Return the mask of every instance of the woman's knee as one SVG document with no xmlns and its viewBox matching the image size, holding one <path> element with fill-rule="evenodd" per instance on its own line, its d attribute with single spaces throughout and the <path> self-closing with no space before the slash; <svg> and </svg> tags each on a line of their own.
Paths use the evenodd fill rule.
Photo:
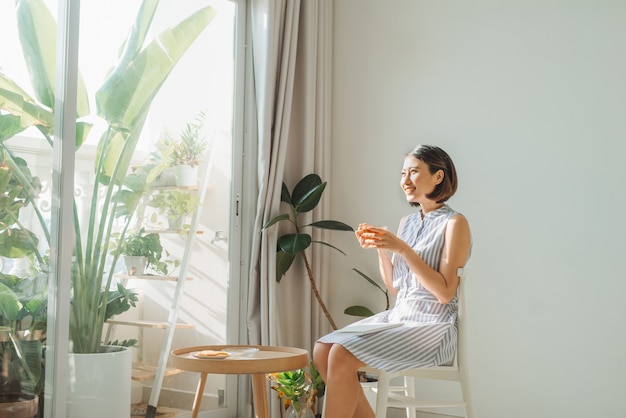
<svg viewBox="0 0 626 418">
<path fill-rule="evenodd" d="M 333 370 L 337 371 L 341 370 L 346 371 L 350 371 L 357 370 L 364 364 L 359 360 L 347 349 L 339 344 L 334 344 L 330 349 L 328 355 L 328 367 L 333 368 Z"/>
<path fill-rule="evenodd" d="M 324 343 L 316 342 L 313 349 L 313 363 L 316 369 L 321 372 L 325 373 L 327 368 L 328 362 L 328 357 L 332 344 L 328 344 Z"/>
</svg>

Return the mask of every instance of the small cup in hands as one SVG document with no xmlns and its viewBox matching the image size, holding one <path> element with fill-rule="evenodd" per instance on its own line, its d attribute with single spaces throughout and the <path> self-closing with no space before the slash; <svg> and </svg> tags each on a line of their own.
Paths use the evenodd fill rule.
<svg viewBox="0 0 626 418">
<path fill-rule="evenodd" d="M 361 246 L 365 248 L 377 248 L 378 241 L 382 236 L 388 229 L 386 226 L 375 226 L 364 223 L 360 224 L 356 234 L 359 239 Z"/>
</svg>

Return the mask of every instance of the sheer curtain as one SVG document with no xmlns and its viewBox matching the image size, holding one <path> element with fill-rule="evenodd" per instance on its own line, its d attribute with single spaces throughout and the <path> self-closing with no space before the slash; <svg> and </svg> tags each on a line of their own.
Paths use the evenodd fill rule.
<svg viewBox="0 0 626 418">
<path fill-rule="evenodd" d="M 305 174 L 316 173 L 325 181 L 330 177 L 330 118 L 332 7 L 332 0 L 251 0 L 251 34 L 256 112 L 256 130 L 258 159 L 257 182 L 258 195 L 255 231 L 259 231 L 265 222 L 285 210 L 280 203 L 281 188 L 284 180 L 290 191 Z M 311 293 L 304 265 L 296 262 L 279 284 L 275 279 L 276 238 L 279 229 L 274 227 L 263 234 L 255 234 L 252 249 L 248 311 L 249 342 L 253 344 L 286 345 L 310 349 L 315 339 L 329 329 Z M 324 300 L 324 279 L 327 275 L 320 260 L 325 250 L 313 247 L 310 254 L 313 271 Z M 327 219 L 328 206 L 324 197 L 314 214 L 308 214 L 316 219 Z M 314 239 L 325 239 L 314 231 L 307 230 L 314 233 Z"/>
</svg>

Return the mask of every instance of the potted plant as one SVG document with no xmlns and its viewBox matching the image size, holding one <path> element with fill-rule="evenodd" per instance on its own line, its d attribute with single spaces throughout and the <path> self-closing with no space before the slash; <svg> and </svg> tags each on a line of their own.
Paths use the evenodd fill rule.
<svg viewBox="0 0 626 418">
<path fill-rule="evenodd" d="M 190 216 L 199 206 L 199 198 L 195 195 L 187 191 L 174 189 L 172 190 L 162 190 L 151 196 L 147 205 L 158 209 L 158 215 L 167 215 L 169 229 L 178 230 L 182 230 L 190 227 L 185 222 L 186 217 Z M 151 220 L 154 224 L 157 220 L 157 214 L 154 214 Z"/>
<path fill-rule="evenodd" d="M 168 262 L 161 260 L 164 250 L 161 244 L 160 235 L 156 233 L 150 233 L 146 234 L 143 228 L 136 233 L 127 235 L 117 243 L 116 253 L 123 255 L 127 274 L 130 275 L 143 275 L 146 268 L 148 267 L 164 275 L 168 274 Z"/>
<path fill-rule="evenodd" d="M 74 204 L 75 245 L 71 281 L 72 286 L 70 328 L 73 352 L 78 355 L 102 352 L 102 333 L 106 316 L 114 269 L 119 256 L 108 257 L 115 216 L 125 212 L 126 221 L 119 235 L 123 238 L 145 187 L 145 179 L 137 175 L 126 181 L 130 163 L 152 101 L 160 88 L 187 49 L 206 28 L 216 13 L 210 6 L 200 9 L 171 29 L 167 29 L 155 39 L 147 41 L 158 2 L 144 0 L 141 5 L 118 62 L 95 95 L 98 116 L 106 122 L 107 128 L 98 141 L 93 189 L 86 223 L 82 222 Z M 20 37 L 34 89 L 23 89 L 0 71 L 0 146 L 6 149 L 4 141 L 31 127 L 36 127 L 49 144 L 53 143 L 53 117 L 55 104 L 56 26 L 53 16 L 41 0 L 20 0 L 16 5 Z M 102 397 L 94 383 L 83 383 L 78 375 L 74 376 L 68 394 L 69 416 L 92 416 L 98 411 L 106 417 L 129 415 L 130 402 L 130 353 L 121 361 L 126 362 L 128 385 L 124 388 L 126 378 L 102 377 L 111 380 L 101 384 L 123 391 L 111 394 L 110 400 Z M 82 145 L 90 131 L 90 124 L 81 120 L 90 113 L 87 89 L 79 76 L 77 93 L 76 149 Z M 71 364 L 78 374 L 80 365 L 72 359 Z M 19 181 L 28 190 L 27 181 L 23 176 Z M 84 395 L 78 395 L 81 389 L 92 391 Z M 122 409 L 114 410 L 117 398 Z M 34 91 L 36 98 L 31 97 L 26 91 Z M 43 229 L 47 231 L 47 226 L 41 217 Z M 97 399 L 103 402 L 99 405 L 94 403 Z M 90 400 L 80 402 L 81 397 Z"/>
<path fill-rule="evenodd" d="M 174 168 L 176 176 L 176 185 L 184 187 L 193 187 L 197 185 L 198 177 L 198 167 L 202 161 L 201 159 L 206 151 L 208 144 L 202 130 L 204 126 L 205 112 L 200 112 L 198 116 L 192 122 L 188 122 L 180 135 L 180 140 L 174 142 L 169 157 L 169 164 Z"/>
<path fill-rule="evenodd" d="M 327 183 L 322 181 L 318 174 L 309 174 L 299 181 L 290 195 L 287 186 L 283 183 L 282 187 L 281 200 L 289 206 L 289 212 L 277 215 L 264 225 L 261 233 L 279 222 L 286 221 L 292 224 L 296 231 L 278 236 L 278 246 L 276 258 L 276 281 L 280 282 L 283 276 L 291 266 L 296 256 L 301 256 L 305 264 L 311 288 L 320 306 L 333 329 L 338 329 L 322 298 L 317 288 L 305 250 L 314 242 L 328 246 L 346 255 L 343 251 L 332 245 L 321 241 L 313 241 L 311 235 L 301 231 L 305 227 L 309 227 L 343 231 L 353 231 L 353 228 L 343 222 L 331 220 L 325 220 L 313 222 L 307 225 L 301 225 L 299 218 L 301 214 L 311 211 L 316 207 L 320 200 Z"/>
<path fill-rule="evenodd" d="M 8 151 L 0 150 L 0 256 L 12 261 L 13 266 L 7 274 L 0 272 L 0 416 L 25 417 L 32 417 L 38 412 L 38 403 L 43 387 L 43 345 L 45 341 L 47 304 L 47 276 L 45 258 L 40 257 L 37 250 L 38 240 L 35 234 L 20 223 L 19 214 L 23 208 L 30 205 L 41 189 L 39 178 L 32 176 L 24 160 L 16 157 L 13 160 L 13 169 L 5 162 L 9 156 Z M 14 170 L 19 171 L 24 181 L 30 186 L 26 189 L 14 174 Z"/>
</svg>

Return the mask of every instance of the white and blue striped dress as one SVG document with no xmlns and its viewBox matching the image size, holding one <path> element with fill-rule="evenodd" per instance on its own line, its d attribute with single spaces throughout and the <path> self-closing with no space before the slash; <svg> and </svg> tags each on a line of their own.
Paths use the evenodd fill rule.
<svg viewBox="0 0 626 418">
<path fill-rule="evenodd" d="M 402 322 L 403 326 L 366 335 L 355 335 L 346 333 L 334 332 L 319 339 L 322 343 L 336 343 L 343 346 L 367 365 L 391 372 L 414 368 L 448 364 L 453 360 L 457 337 L 456 321 L 458 309 L 456 296 L 449 304 L 441 304 L 414 276 L 403 258 L 393 253 L 393 286 L 399 290 L 393 308 L 362 320 L 358 323 L 371 323 Z M 400 226 L 398 236 L 410 245 L 431 268 L 438 270 L 444 242 L 444 233 L 448 219 L 458 212 L 445 205 L 428 213 L 422 218 L 421 211 L 405 217 Z"/>
</svg>

